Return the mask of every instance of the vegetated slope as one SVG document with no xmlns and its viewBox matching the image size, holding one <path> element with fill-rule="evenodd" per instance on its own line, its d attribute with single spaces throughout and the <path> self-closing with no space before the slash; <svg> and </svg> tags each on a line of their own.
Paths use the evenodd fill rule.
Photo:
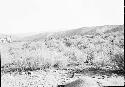
<svg viewBox="0 0 125 87">
<path fill-rule="evenodd" d="M 113 31 L 115 27 L 116 29 L 118 27 L 119 29 L 120 26 L 125 27 L 122 25 L 107 25 L 103 26 L 98 26 L 88 27 L 84 27 L 77 29 L 72 29 L 67 31 L 57 32 L 52 35 L 51 36 L 51 37 L 58 38 L 71 37 L 69 36 L 79 35 L 83 36 L 84 35 L 90 35 L 98 33 L 100 33 L 100 34 L 104 32 L 109 31 L 113 29 Z M 123 28 L 122 27 L 122 29 L 123 29 Z"/>
<path fill-rule="evenodd" d="M 103 26 L 93 27 L 83 28 L 61 32 L 57 32 L 52 34 L 38 35 L 30 37 L 24 41 L 20 42 L 15 42 L 3 45 L 1 51 L 1 60 L 8 60 L 8 62 L 4 63 L 3 64 L 1 68 L 2 72 L 12 72 L 16 70 L 20 71 L 33 70 L 50 68 L 67 69 L 71 69 L 76 71 L 81 70 L 79 71 L 85 70 L 89 70 L 93 71 L 98 70 L 103 70 L 110 71 L 108 70 L 114 71 L 112 70 L 119 72 L 119 71 L 124 72 L 124 26 L 122 25 L 105 25 L 107 26 Z M 42 37 L 45 36 L 45 38 L 41 40 Z"/>
</svg>

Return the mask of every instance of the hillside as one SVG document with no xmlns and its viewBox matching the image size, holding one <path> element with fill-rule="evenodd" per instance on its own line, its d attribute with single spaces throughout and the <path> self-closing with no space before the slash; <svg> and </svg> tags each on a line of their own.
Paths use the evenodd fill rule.
<svg viewBox="0 0 125 87">
<path fill-rule="evenodd" d="M 53 69 L 55 70 L 59 70 L 63 71 L 64 70 L 70 72 L 83 74 L 89 76 L 98 74 L 101 75 L 109 75 L 116 74 L 122 76 L 124 76 L 124 25 L 104 25 L 106 26 L 86 27 L 81 28 L 77 29 L 74 29 L 66 31 L 51 33 L 47 33 L 43 34 L 43 33 L 32 35 L 33 36 L 24 37 L 19 40 L 8 43 L 0 44 L 1 56 L 1 71 L 2 75 L 5 75 L 9 73 L 14 73 L 18 71 L 20 73 L 26 72 L 28 71 L 32 72 L 37 71 L 44 71 Z"/>
</svg>

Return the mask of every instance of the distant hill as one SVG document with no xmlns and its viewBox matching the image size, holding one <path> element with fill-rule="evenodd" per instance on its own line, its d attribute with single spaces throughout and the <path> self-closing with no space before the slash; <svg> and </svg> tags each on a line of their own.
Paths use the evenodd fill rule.
<svg viewBox="0 0 125 87">
<path fill-rule="evenodd" d="M 84 27 L 77 29 L 67 30 L 69 31 L 56 32 L 48 37 L 61 38 L 70 36 L 79 35 L 83 35 L 81 36 L 87 35 L 91 35 L 99 33 L 108 33 L 114 31 L 124 31 L 124 25 L 107 25 L 103 26 L 99 26 L 89 27 Z"/>
<path fill-rule="evenodd" d="M 70 30 L 57 32 L 53 33 L 48 33 L 50 32 L 46 33 L 33 34 L 27 35 L 22 35 L 24 34 L 20 35 L 11 35 L 12 40 L 15 41 L 35 41 L 36 39 L 36 41 L 40 40 L 44 40 L 44 39 L 53 37 L 54 38 L 61 38 L 70 36 L 79 35 L 83 35 L 81 36 L 86 35 L 91 35 L 99 33 L 108 33 L 118 31 L 124 31 L 124 25 L 106 25 L 102 26 L 98 26 L 88 27 L 84 27 L 76 29 L 72 29 Z M 1 34 L 0 33 L 0 37 L 3 37 L 7 35 Z"/>
<path fill-rule="evenodd" d="M 40 33 L 38 34 L 37 34 L 29 36 L 24 37 L 19 39 L 21 41 L 33 41 L 42 40 L 46 38 L 48 34 L 49 33 Z"/>
</svg>

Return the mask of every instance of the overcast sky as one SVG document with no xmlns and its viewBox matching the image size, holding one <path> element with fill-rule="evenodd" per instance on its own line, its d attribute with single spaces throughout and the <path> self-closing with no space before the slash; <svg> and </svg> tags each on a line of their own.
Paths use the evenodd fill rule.
<svg viewBox="0 0 125 87">
<path fill-rule="evenodd" d="M 93 26 L 108 25 L 123 24 L 124 22 L 123 17 L 124 19 L 124 8 L 123 10 L 124 5 L 123 4 L 124 0 L 0 0 L 0 33 L 13 34 L 21 33 L 36 32 L 46 32 L 61 31 L 70 29 L 74 29 L 87 26 Z"/>
</svg>

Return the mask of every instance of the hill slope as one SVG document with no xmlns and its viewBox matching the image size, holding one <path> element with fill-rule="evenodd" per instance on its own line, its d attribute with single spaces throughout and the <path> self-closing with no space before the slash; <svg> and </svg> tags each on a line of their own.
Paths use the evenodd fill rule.
<svg viewBox="0 0 125 87">
<path fill-rule="evenodd" d="M 123 70 L 124 64 L 123 60 L 124 54 L 124 26 L 122 25 L 105 25 L 107 26 L 87 27 L 67 31 L 52 33 L 38 34 L 31 36 L 23 38 L 20 41 L 22 42 L 17 42 L 9 43 L 1 45 L 1 58 L 3 66 L 7 63 L 18 63 L 17 67 L 21 67 L 23 63 L 24 68 L 25 67 L 31 67 L 39 68 L 43 66 L 44 64 L 49 63 L 53 68 L 56 63 L 59 68 L 65 68 L 69 67 L 71 68 L 75 68 L 75 67 L 83 69 L 90 66 L 103 69 L 107 67 L 107 69 L 118 69 Z M 33 61 L 30 66 L 26 64 L 32 61 Z M 33 64 L 37 61 L 38 61 L 37 65 Z M 45 62 L 42 64 L 40 63 Z"/>
</svg>

